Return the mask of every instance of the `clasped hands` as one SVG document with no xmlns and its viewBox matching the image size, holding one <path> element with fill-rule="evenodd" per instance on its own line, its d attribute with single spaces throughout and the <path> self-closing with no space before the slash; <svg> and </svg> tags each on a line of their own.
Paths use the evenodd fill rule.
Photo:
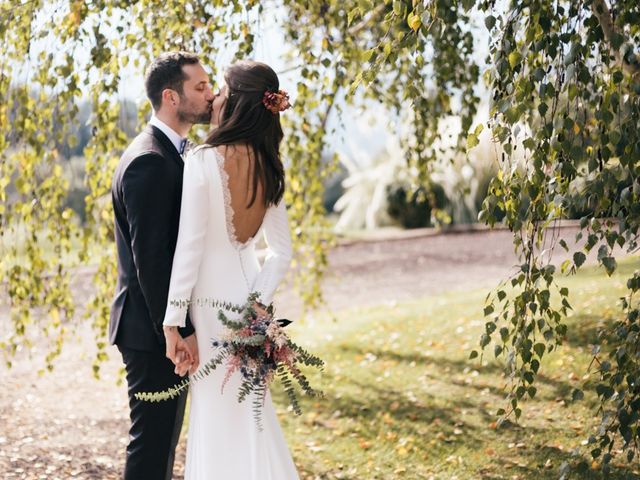
<svg viewBox="0 0 640 480">
<path fill-rule="evenodd" d="M 164 326 L 163 330 L 166 342 L 166 357 L 174 363 L 175 367 L 174 371 L 177 375 L 184 376 L 188 373 L 191 374 L 195 373 L 199 365 L 199 359 L 197 341 L 195 333 L 183 339 L 175 326 Z"/>
<path fill-rule="evenodd" d="M 199 365 L 199 358 L 196 335 L 195 333 L 185 338 L 182 338 L 176 326 L 163 326 L 163 330 L 166 343 L 166 357 L 170 359 L 175 365 L 174 373 L 184 377 L 187 373 L 192 374 L 196 372 Z M 267 307 L 261 303 L 255 301 L 253 308 L 257 315 L 262 316 L 268 316 Z"/>
</svg>

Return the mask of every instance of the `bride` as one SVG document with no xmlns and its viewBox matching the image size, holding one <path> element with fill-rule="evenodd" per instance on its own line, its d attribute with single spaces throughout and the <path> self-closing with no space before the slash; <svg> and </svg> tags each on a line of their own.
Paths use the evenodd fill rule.
<svg viewBox="0 0 640 480">
<path fill-rule="evenodd" d="M 214 356 L 212 339 L 221 337 L 223 327 L 218 317 L 217 301 L 244 304 L 250 292 L 260 292 L 260 303 L 269 304 L 291 261 L 291 240 L 284 200 L 285 176 L 279 152 L 283 136 L 279 113 L 289 107 L 288 95 L 279 89 L 279 81 L 274 71 L 263 63 L 244 61 L 232 65 L 225 73 L 225 86 L 217 93 L 212 106 L 212 122 L 214 129 L 204 144 L 189 153 L 185 162 L 179 232 L 172 270 L 168 304 L 163 324 L 167 345 L 167 355 L 176 358 L 176 344 L 180 341 L 177 328 L 184 325 L 188 310 L 196 332 L 200 359 L 203 365 Z M 208 376 L 192 384 L 185 480 L 296 480 L 298 475 L 279 424 L 270 395 L 267 394 L 262 417 L 263 431 L 257 429 L 253 415 L 251 398 L 239 404 L 235 395 L 240 383 L 239 376 L 233 376 L 221 394 L 224 369 L 216 369 Z M 268 247 L 268 254 L 261 268 L 254 245 L 263 233 Z"/>
</svg>

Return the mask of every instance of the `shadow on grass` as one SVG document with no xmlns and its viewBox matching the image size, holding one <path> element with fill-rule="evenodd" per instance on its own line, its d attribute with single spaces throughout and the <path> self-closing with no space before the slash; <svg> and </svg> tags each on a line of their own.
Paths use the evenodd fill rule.
<svg viewBox="0 0 640 480">
<path fill-rule="evenodd" d="M 465 375 L 471 370 L 476 370 L 484 375 L 502 375 L 505 371 L 501 364 L 494 360 L 485 365 L 479 365 L 476 361 L 461 359 L 454 360 L 443 357 L 426 356 L 416 352 L 401 353 L 392 351 L 385 351 L 351 345 L 340 345 L 341 351 L 356 355 L 374 354 L 378 359 L 390 360 L 400 363 L 410 364 L 414 362 L 419 365 L 431 366 L 440 372 L 444 372 L 448 375 Z M 537 378 L 536 382 L 547 386 L 552 389 L 551 399 L 560 398 L 569 399 L 575 386 L 568 382 L 552 378 L 540 373 Z M 491 395 L 504 398 L 508 392 L 501 388 L 486 384 L 468 383 L 451 378 L 451 383 L 463 388 L 469 387 L 480 391 L 487 390 Z M 429 375 L 434 378 L 441 378 L 436 375 Z"/>
<path fill-rule="evenodd" d="M 568 333 L 563 344 L 576 348 L 583 348 L 588 349 L 590 345 L 597 344 L 601 342 L 608 343 L 614 338 L 611 336 L 600 336 L 600 331 L 604 328 L 616 321 L 616 316 L 606 316 L 583 313 L 580 313 L 571 319 L 568 329 Z M 622 316 L 622 310 L 619 315 Z"/>
<path fill-rule="evenodd" d="M 527 446 L 514 450 L 513 458 L 488 458 L 485 465 L 479 464 L 476 475 L 468 478 L 495 479 L 513 478 L 516 474 L 522 479 L 558 479 L 560 464 L 574 460 L 570 452 L 544 445 L 546 428 L 528 426 L 524 427 L 508 422 L 505 427 L 496 430 L 487 427 L 496 418 L 487 412 L 486 406 L 478 402 L 479 397 L 447 398 L 443 396 L 422 393 L 415 399 L 408 399 L 405 391 L 361 380 L 341 374 L 339 380 L 335 380 L 331 374 L 326 374 L 328 382 L 333 385 L 320 405 L 320 417 L 350 418 L 348 431 L 374 438 L 385 430 L 395 429 L 403 436 L 412 436 L 426 440 L 438 438 L 438 444 L 424 448 L 429 453 L 443 459 L 451 455 L 457 455 L 469 449 L 485 448 L 488 444 L 496 442 L 501 445 L 522 442 Z M 373 354 L 380 360 L 393 360 L 401 364 L 430 365 L 441 371 L 448 370 L 447 376 L 468 373 L 468 368 L 475 368 L 472 362 L 423 355 L 417 352 L 399 353 L 349 345 L 339 345 L 340 351 L 350 356 Z M 538 381 L 550 386 L 557 395 L 566 396 L 574 387 L 568 383 L 540 375 Z M 452 379 L 451 383 L 478 391 L 487 389 L 496 396 L 504 397 L 505 392 L 501 389 L 476 382 L 466 383 Z M 637 473 L 623 467 L 615 467 L 608 479 L 638 479 Z M 583 473 L 574 473 L 569 479 L 596 480 L 605 478 L 598 471 L 589 470 Z M 485 373 L 502 373 L 500 364 L 493 363 L 478 369 Z M 460 414 L 461 409 L 469 410 L 473 414 L 465 416 Z M 412 388 L 413 384 L 407 384 L 407 390 Z M 580 442 L 576 436 L 575 446 Z M 481 421 L 473 420 L 474 415 Z"/>
<path fill-rule="evenodd" d="M 542 480 L 559 480 L 561 473 L 561 467 L 565 462 L 572 465 L 572 469 L 567 476 L 567 480 L 640 480 L 640 475 L 631 468 L 620 466 L 612 466 L 610 473 L 605 475 L 596 469 L 587 469 L 580 472 L 575 468 L 579 460 L 569 452 L 550 446 L 541 445 L 523 455 L 524 459 L 528 460 L 533 465 L 524 467 L 517 462 L 505 462 L 509 467 L 510 476 L 482 476 L 483 480 L 509 478 L 517 474 L 518 478 Z"/>
<path fill-rule="evenodd" d="M 496 431 L 467 421 L 460 413 L 460 408 L 480 408 L 468 399 L 455 399 L 442 406 L 435 405 L 438 399 L 432 395 L 422 395 L 418 401 L 411 401 L 405 398 L 403 392 L 342 377 L 341 383 L 357 387 L 352 394 L 338 394 L 330 391 L 318 407 L 319 418 L 315 421 L 317 425 L 329 429 L 330 425 L 322 418 L 350 419 L 343 426 L 347 433 L 375 442 L 381 433 L 393 431 L 406 438 L 410 436 L 420 439 L 422 452 L 428 452 L 430 458 L 437 459 L 434 465 L 434 478 L 444 479 L 443 472 L 438 475 L 439 467 L 450 456 L 463 456 L 470 451 L 478 450 L 483 451 L 491 445 L 504 445 L 524 442 L 526 446 L 482 458 L 470 458 L 470 464 L 476 472 L 469 472 L 467 466 L 460 474 L 451 469 L 451 474 L 460 479 L 518 479 L 558 480 L 561 464 L 574 460 L 570 452 L 554 447 L 543 445 L 545 429 L 530 427 L 524 428 L 514 424 Z M 370 478 L 365 475 L 350 476 L 342 471 L 339 477 L 319 466 L 305 465 L 305 472 L 313 478 L 364 480 Z M 629 469 L 615 467 L 608 479 L 631 480 L 640 478 Z M 576 480 L 605 480 L 599 472 L 589 470 L 583 473 L 574 473 L 570 478 Z M 376 478 L 412 478 L 401 475 L 390 475 Z M 400 458 L 392 459 L 398 465 L 408 466 Z M 436 444 L 430 443 L 430 439 L 438 439 Z M 380 458 L 379 462 L 383 463 L 387 461 Z M 457 429 L 463 433 L 454 434 Z"/>
</svg>

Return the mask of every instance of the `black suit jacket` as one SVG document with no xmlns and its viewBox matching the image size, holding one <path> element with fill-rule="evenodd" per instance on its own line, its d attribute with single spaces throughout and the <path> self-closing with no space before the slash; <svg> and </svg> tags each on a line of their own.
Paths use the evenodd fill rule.
<svg viewBox="0 0 640 480">
<path fill-rule="evenodd" d="M 115 217 L 115 234 L 118 262 L 118 275 L 117 288 L 110 315 L 109 338 L 111 344 L 143 351 L 159 351 L 164 349 L 164 337 L 162 327 L 167 301 L 173 258 L 178 234 L 184 163 L 179 153 L 166 135 L 154 126 L 148 125 L 133 141 L 123 154 L 115 171 L 112 184 L 112 198 Z M 186 325 L 180 332 L 184 338 L 195 331 L 188 316 Z"/>
</svg>

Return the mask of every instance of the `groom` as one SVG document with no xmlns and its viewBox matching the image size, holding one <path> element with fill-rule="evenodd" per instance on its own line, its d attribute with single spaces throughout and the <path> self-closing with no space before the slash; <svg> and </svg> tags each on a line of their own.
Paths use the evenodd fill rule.
<svg viewBox="0 0 640 480">
<path fill-rule="evenodd" d="M 147 70 L 145 81 L 146 92 L 155 112 L 146 128 L 132 142 L 120 159 L 113 178 L 112 189 L 118 264 L 118 284 L 110 315 L 109 335 L 111 343 L 118 346 L 124 361 L 128 386 L 131 424 L 124 476 L 125 480 L 162 480 L 171 478 L 175 451 L 183 419 L 186 394 L 166 402 L 152 403 L 136 400 L 134 393 L 165 390 L 179 382 L 188 371 L 194 372 L 198 364 L 197 344 L 193 327 L 188 317 L 175 353 L 165 357 L 165 343 L 162 325 L 166 307 L 173 258 L 178 232 L 182 189 L 183 157 L 188 132 L 193 124 L 209 124 L 213 97 L 208 77 L 197 56 L 184 52 L 173 52 L 160 55 Z"/>
</svg>

